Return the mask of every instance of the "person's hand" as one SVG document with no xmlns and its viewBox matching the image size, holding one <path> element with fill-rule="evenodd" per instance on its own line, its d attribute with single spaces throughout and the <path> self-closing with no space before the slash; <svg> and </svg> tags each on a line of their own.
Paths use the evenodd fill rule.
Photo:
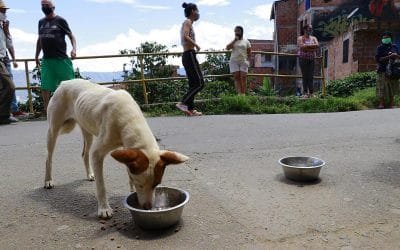
<svg viewBox="0 0 400 250">
<path fill-rule="evenodd" d="M 197 51 L 198 52 L 199 52 L 201 48 L 196 44 L 195 47 Z"/>
<path fill-rule="evenodd" d="M 77 50 L 73 49 L 71 51 L 71 58 L 74 59 L 76 58 L 76 51 Z"/>
<path fill-rule="evenodd" d="M 395 59 L 398 58 L 398 54 L 396 53 L 390 53 L 389 55 L 391 59 Z"/>
<path fill-rule="evenodd" d="M 18 68 L 18 64 L 14 59 L 13 64 L 14 69 L 15 68 Z"/>
</svg>

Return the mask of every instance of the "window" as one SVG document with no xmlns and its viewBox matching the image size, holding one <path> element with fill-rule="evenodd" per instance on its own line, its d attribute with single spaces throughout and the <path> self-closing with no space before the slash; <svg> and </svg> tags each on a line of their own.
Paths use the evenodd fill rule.
<svg viewBox="0 0 400 250">
<path fill-rule="evenodd" d="M 255 57 L 254 62 L 254 66 L 257 67 L 273 67 L 272 60 L 272 56 L 269 54 L 256 54 Z"/>
<path fill-rule="evenodd" d="M 349 39 L 347 39 L 343 41 L 343 63 L 347 63 L 349 58 Z"/>
<path fill-rule="evenodd" d="M 288 70 L 295 70 L 296 68 L 297 58 L 295 57 L 286 56 L 283 56 L 279 57 L 279 70 L 287 71 Z"/>
<path fill-rule="evenodd" d="M 311 5 L 311 0 L 305 0 L 305 10 L 306 10 L 310 9 Z"/>
<path fill-rule="evenodd" d="M 329 52 L 328 54 L 328 49 L 327 49 L 325 50 L 324 51 L 324 68 L 327 68 L 328 66 L 328 58 Z"/>
</svg>

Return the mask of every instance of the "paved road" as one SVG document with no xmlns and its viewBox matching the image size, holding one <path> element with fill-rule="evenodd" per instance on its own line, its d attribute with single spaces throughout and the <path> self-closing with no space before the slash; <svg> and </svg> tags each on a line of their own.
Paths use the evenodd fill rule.
<svg viewBox="0 0 400 250">
<path fill-rule="evenodd" d="M 325 114 L 258 115 L 149 118 L 148 122 L 154 133 L 161 139 L 160 147 L 179 151 L 192 157 L 186 165 L 168 167 L 163 181 L 163 185 L 179 187 L 190 191 L 191 199 L 184 211 L 182 221 L 179 225 L 169 230 L 160 232 L 146 232 L 134 226 L 129 213 L 123 206 L 121 201 L 128 192 L 128 182 L 125 168 L 108 157 L 105 162 L 106 182 L 112 207 L 116 209 L 115 217 L 102 225 L 96 217 L 95 183 L 85 181 L 84 169 L 80 156 L 82 142 L 79 131 L 60 137 L 55 154 L 54 173 L 55 189 L 43 190 L 46 122 L 28 122 L 0 127 L 0 206 L 2 213 L 0 217 L 0 249 L 7 249 L 75 249 L 298 249 L 400 249 L 400 109 L 355 112 Z M 321 181 L 310 185 L 299 184 L 285 180 L 276 160 L 287 155 L 308 155 L 323 158 L 328 164 L 321 172 Z"/>
</svg>

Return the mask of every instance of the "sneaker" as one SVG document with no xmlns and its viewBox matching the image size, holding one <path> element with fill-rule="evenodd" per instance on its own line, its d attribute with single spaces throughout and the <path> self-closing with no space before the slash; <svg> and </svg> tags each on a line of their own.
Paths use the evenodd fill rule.
<svg viewBox="0 0 400 250">
<path fill-rule="evenodd" d="M 12 114 L 14 117 L 23 116 L 27 116 L 28 114 L 21 111 L 15 111 L 17 112 L 12 112 Z"/>
<path fill-rule="evenodd" d="M 0 125 L 10 124 L 11 123 L 15 123 L 19 121 L 19 120 L 14 117 L 11 116 L 11 117 L 0 120 Z"/>
<path fill-rule="evenodd" d="M 16 118 L 12 116 L 11 116 L 7 119 L 12 123 L 15 123 L 20 121 Z"/>
<path fill-rule="evenodd" d="M 0 125 L 4 125 L 9 124 L 12 122 L 7 118 L 8 119 L 4 119 L 0 120 Z"/>
<path fill-rule="evenodd" d="M 196 110 L 190 110 L 189 112 L 192 114 L 189 116 L 202 116 L 203 114 L 203 113 Z"/>
</svg>

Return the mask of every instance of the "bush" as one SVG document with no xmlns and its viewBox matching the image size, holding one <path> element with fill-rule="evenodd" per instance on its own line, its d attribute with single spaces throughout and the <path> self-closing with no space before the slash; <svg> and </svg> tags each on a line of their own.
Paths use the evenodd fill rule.
<svg viewBox="0 0 400 250">
<path fill-rule="evenodd" d="M 181 80 L 179 81 L 157 82 L 151 82 L 146 84 L 146 88 L 148 93 L 148 100 L 150 104 L 152 103 L 179 102 L 183 96 L 186 92 L 188 88 L 188 84 L 186 80 Z M 215 81 L 206 83 L 204 88 L 195 99 L 208 99 L 217 98 L 223 95 L 235 94 L 235 90 L 232 84 L 222 81 Z M 134 98 L 139 104 L 144 104 L 143 88 L 142 84 L 138 83 L 134 83 L 129 86 L 128 90 Z"/>
<path fill-rule="evenodd" d="M 366 72 L 362 73 L 356 73 L 349 76 L 343 79 L 329 81 L 326 87 L 327 94 L 337 97 L 347 97 L 352 95 L 356 91 L 371 87 L 376 86 L 376 82 L 377 76 L 376 72 Z"/>
</svg>

